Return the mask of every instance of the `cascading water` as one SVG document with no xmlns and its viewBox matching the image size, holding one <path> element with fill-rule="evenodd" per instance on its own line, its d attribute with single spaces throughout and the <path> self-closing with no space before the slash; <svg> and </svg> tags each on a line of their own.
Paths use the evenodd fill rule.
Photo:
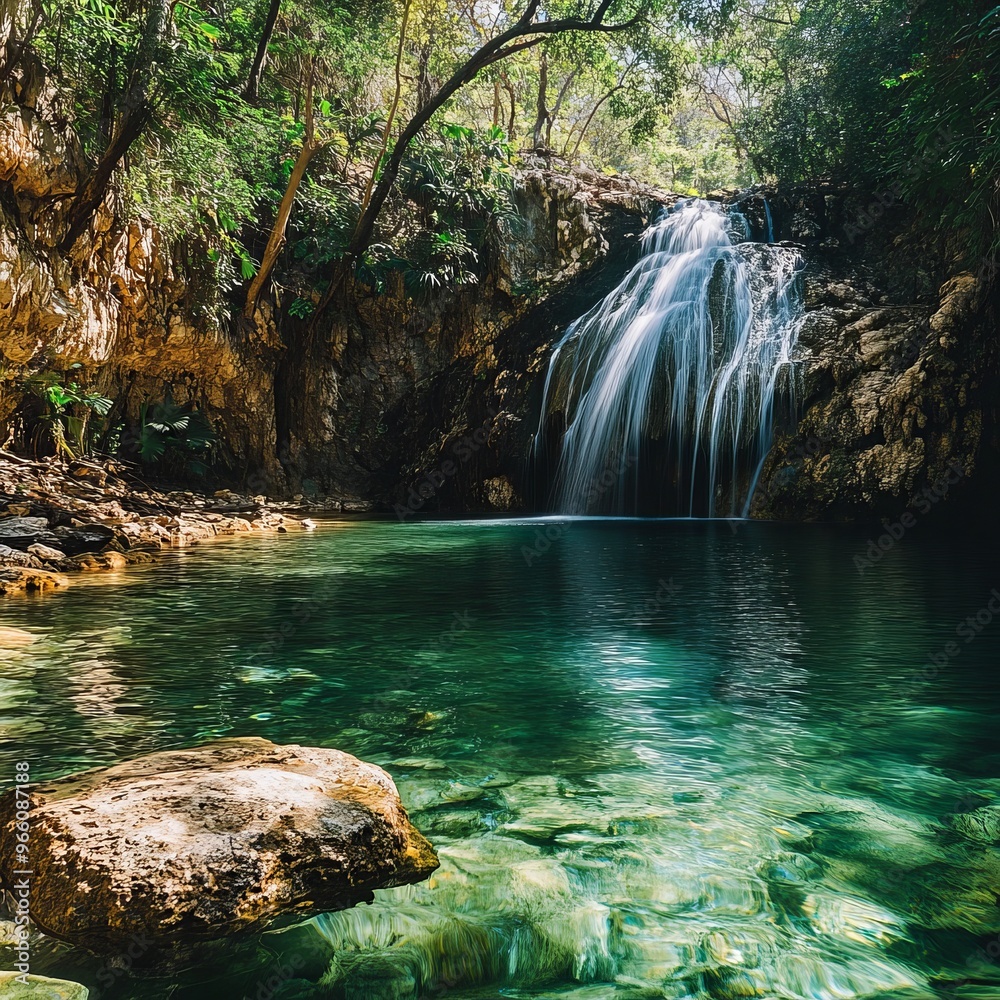
<svg viewBox="0 0 1000 1000">
<path fill-rule="evenodd" d="M 686 199 L 646 231 L 644 255 L 616 289 L 571 325 L 550 359 L 535 450 L 536 467 L 551 484 L 553 509 L 570 514 L 673 514 L 693 516 L 746 516 L 770 444 L 777 408 L 790 417 L 793 392 L 792 352 L 801 317 L 800 258 L 793 248 L 738 241 L 737 226 L 747 231 L 744 219 L 730 217 L 718 203 Z"/>
<path fill-rule="evenodd" d="M 767 243 L 774 243 L 774 228 L 772 215 L 770 206 L 766 199 L 762 199 L 765 214 L 767 229 Z"/>
</svg>

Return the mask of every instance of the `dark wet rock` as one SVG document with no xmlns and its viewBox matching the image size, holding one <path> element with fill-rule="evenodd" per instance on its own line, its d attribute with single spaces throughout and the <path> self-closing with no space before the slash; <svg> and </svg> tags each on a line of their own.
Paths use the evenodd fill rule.
<svg viewBox="0 0 1000 1000">
<path fill-rule="evenodd" d="M 860 278 L 833 280 L 827 271 L 806 280 L 806 313 L 799 341 L 799 396 L 802 415 L 794 429 L 779 430 L 762 473 L 752 509 L 753 516 L 803 520 L 822 518 L 896 520 L 906 515 L 905 530 L 926 514 L 940 511 L 957 497 L 968 497 L 972 477 L 985 478 L 984 458 L 994 453 L 990 444 L 992 401 L 983 361 L 970 356 L 969 348 L 982 333 L 984 289 L 974 275 L 959 275 L 944 282 L 934 303 L 903 305 L 876 304 L 885 297 L 866 288 Z"/>
<path fill-rule="evenodd" d="M 428 877 L 439 865 L 431 846 L 410 823 L 391 778 L 379 768 L 337 750 L 275 745 L 258 737 L 218 741 L 199 748 L 154 754 L 126 763 L 31 787 L 31 832 L 28 866 L 34 871 L 31 917 L 42 931 L 97 952 L 118 951 L 137 935 L 149 941 L 151 949 L 262 929 L 279 918 L 340 909 L 371 900 L 374 889 L 413 883 Z M 0 800 L 0 874 L 8 886 L 17 867 L 13 791 Z"/>
<path fill-rule="evenodd" d="M 58 546 L 68 555 L 72 556 L 87 552 L 97 552 L 106 547 L 116 536 L 116 531 L 112 526 L 94 523 L 80 527 L 60 526 L 55 528 L 52 533 L 58 541 Z"/>
<path fill-rule="evenodd" d="M 24 550 L 42 536 L 48 534 L 48 522 L 46 518 L 40 517 L 9 517 L 0 519 L 0 544 Z"/>
</svg>

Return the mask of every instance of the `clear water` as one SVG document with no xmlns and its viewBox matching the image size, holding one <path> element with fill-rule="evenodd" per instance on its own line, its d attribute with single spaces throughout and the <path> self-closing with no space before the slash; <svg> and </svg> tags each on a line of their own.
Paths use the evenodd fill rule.
<svg viewBox="0 0 1000 1000">
<path fill-rule="evenodd" d="M 727 214 L 718 203 L 694 199 L 681 201 L 646 231 L 644 253 L 619 286 L 569 327 L 550 359 L 536 443 L 536 470 L 541 480 L 551 479 L 551 509 L 568 514 L 661 514 L 746 516 L 771 439 L 777 408 L 787 420 L 793 414 L 793 352 L 802 314 L 799 255 L 794 249 L 741 242 L 747 220 Z"/>
<path fill-rule="evenodd" d="M 56 943 L 38 947 L 34 971 L 81 980 L 100 998 L 351 998 L 699 998 L 1000 997 L 1000 852 L 1000 683 L 996 674 L 1000 621 L 981 624 L 969 643 L 955 629 L 986 607 L 999 580 L 988 539 L 935 541 L 922 523 L 861 576 L 855 564 L 869 536 L 854 529 L 719 522 L 544 520 L 470 523 L 344 522 L 307 534 L 242 540 L 172 555 L 162 565 L 78 585 L 44 601 L 8 600 L 0 609 L 4 622 L 43 635 L 35 649 L 7 655 L 0 678 L 0 770 L 27 758 L 40 778 L 232 734 L 338 747 L 388 768 L 416 822 L 440 852 L 442 869 L 425 885 L 380 893 L 377 902 L 262 936 L 258 943 L 225 942 L 170 975 L 128 972 Z M 961 651 L 933 675 L 922 668 L 953 640 Z"/>
</svg>

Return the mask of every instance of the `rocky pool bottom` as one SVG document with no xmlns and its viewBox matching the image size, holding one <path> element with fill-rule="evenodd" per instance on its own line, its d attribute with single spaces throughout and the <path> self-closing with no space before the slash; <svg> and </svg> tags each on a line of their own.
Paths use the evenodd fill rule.
<svg viewBox="0 0 1000 1000">
<path fill-rule="evenodd" d="M 376 902 L 242 941 L 221 941 L 173 971 L 143 970 L 141 944 L 105 960 L 51 941 L 35 941 L 32 971 L 84 983 L 95 997 L 123 1000 L 478 997 L 542 998 L 759 997 L 1000 997 L 1000 684 L 996 668 L 1000 640 L 994 538 L 939 538 L 923 523 L 865 566 L 871 531 L 729 522 L 543 520 L 516 522 L 336 522 L 309 534 L 261 535 L 173 553 L 115 579 L 89 576 L 46 598 L 10 597 L 0 608 L 4 625 L 37 634 L 34 645 L 7 649 L 0 679 L 0 770 L 10 778 L 21 760 L 41 779 L 232 735 L 339 748 L 388 769 L 415 824 L 436 846 L 442 865 L 427 883 L 378 893 Z"/>
</svg>

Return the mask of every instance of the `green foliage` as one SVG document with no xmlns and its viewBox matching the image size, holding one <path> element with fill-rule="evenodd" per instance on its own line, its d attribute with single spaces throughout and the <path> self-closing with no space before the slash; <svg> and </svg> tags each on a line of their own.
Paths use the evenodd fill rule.
<svg viewBox="0 0 1000 1000">
<path fill-rule="evenodd" d="M 954 31 L 954 22 L 941 8 L 928 26 L 922 49 L 911 61 L 911 68 L 897 78 L 884 81 L 892 94 L 899 94 L 902 100 L 900 115 L 889 124 L 885 172 L 896 180 L 904 197 L 933 215 L 940 229 L 955 227 L 967 233 L 971 258 L 1000 254 L 1000 78 L 1000 7 L 993 7 L 980 17 L 979 5 L 967 5 L 964 22 Z"/>
<path fill-rule="evenodd" d="M 291 224 L 292 258 L 310 273 L 319 271 L 332 260 L 338 259 L 344 253 L 358 219 L 359 209 L 356 194 L 331 166 L 321 163 L 311 176 L 307 176 L 299 192 Z"/>
<path fill-rule="evenodd" d="M 447 123 L 440 126 L 438 138 L 416 144 L 402 171 L 400 187 L 404 193 L 423 207 L 430 222 L 448 227 L 462 227 L 477 231 L 481 246 L 488 231 L 512 213 L 512 179 L 511 160 L 513 151 L 502 128 L 494 126 L 480 132 L 471 127 Z"/>
<path fill-rule="evenodd" d="M 140 415 L 141 428 L 139 442 L 139 451 L 142 462 L 155 463 L 179 456 L 180 463 L 186 471 L 202 474 L 207 470 L 206 459 L 216 441 L 216 435 L 210 423 L 200 410 L 189 406 L 182 406 L 168 399 L 156 404 L 143 403 Z"/>
<path fill-rule="evenodd" d="M 799 8 L 786 8 L 788 24 L 760 26 L 749 18 L 713 55 L 744 100 L 732 110 L 733 136 L 758 177 L 797 180 L 831 178 L 874 191 L 887 192 L 919 209 L 922 217 L 938 231 L 958 230 L 965 235 L 970 261 L 1000 249 L 1000 194 L 996 182 L 1000 167 L 1000 8 L 989 3 L 891 0 L 806 0 Z"/>
<path fill-rule="evenodd" d="M 65 373 L 44 371 L 25 378 L 23 388 L 41 401 L 44 407 L 34 434 L 34 449 L 38 452 L 44 437 L 48 437 L 55 449 L 56 455 L 71 458 L 86 455 L 93 444 L 94 430 L 91 416 L 105 418 L 110 412 L 114 402 L 100 393 L 83 388 L 77 381 L 68 381 Z M 81 368 L 76 363 L 70 370 Z"/>
<path fill-rule="evenodd" d="M 827 178 L 897 195 L 918 207 L 934 226 L 968 232 L 970 255 L 999 252 L 1000 13 L 994 2 L 919 0 L 615 0 L 607 14 L 624 32 L 550 34 L 488 66 L 451 96 L 411 144 L 358 276 L 377 290 L 398 273 L 413 296 L 473 282 L 516 225 L 511 195 L 515 163 L 535 143 L 600 171 L 623 171 L 684 192 L 704 193 L 759 179 L 804 180 Z M 159 225 L 187 272 L 191 308 L 209 322 L 222 323 L 256 273 L 297 158 L 311 140 L 318 148 L 297 191 L 277 260 L 274 249 L 263 271 L 292 296 L 289 314 L 305 320 L 317 289 L 352 242 L 381 147 L 399 76 L 398 109 L 386 143 L 390 154 L 403 126 L 482 44 L 518 21 L 524 2 L 409 0 L 406 32 L 400 37 L 404 5 L 383 0 L 282 0 L 257 89 L 246 90 L 269 8 L 267 0 L 234 0 L 223 9 L 204 0 L 167 4 L 165 30 L 150 33 L 158 0 L 46 0 L 31 45 L 54 71 L 66 116 L 96 161 L 120 128 L 137 79 L 148 79 L 148 116 L 139 139 L 119 167 L 129 210 Z M 593 14 L 597 0 L 544 0 L 538 22 Z M 22 1 L 15 18 L 19 32 L 31 23 L 29 4 Z"/>
<path fill-rule="evenodd" d="M 191 308 L 208 322 L 221 323 L 257 267 L 297 156 L 307 140 L 307 94 L 313 95 L 312 124 L 321 147 L 296 195 L 280 259 L 266 266 L 280 287 L 321 286 L 330 263 L 343 255 L 357 226 L 368 176 L 379 151 L 392 98 L 403 6 L 383 0 L 341 0 L 335 6 L 312 0 L 282 0 L 261 76 L 249 100 L 243 97 L 270 5 L 264 0 L 235 0 L 223 10 L 202 0 L 165 5 L 166 26 L 153 31 L 158 0 L 44 0 L 45 13 L 32 44 L 56 74 L 70 118 L 92 160 L 99 159 L 119 131 L 140 78 L 150 114 L 122 166 L 132 212 L 158 225 L 186 268 Z M 452 98 L 410 148 L 398 190 L 362 271 L 379 288 L 390 271 L 399 270 L 415 294 L 476 280 L 481 262 L 510 229 L 512 172 L 519 137 L 530 135 L 539 92 L 539 48 L 530 48 L 488 68 Z M 564 151 L 603 168 L 627 163 L 639 172 L 655 158 L 663 115 L 680 84 L 684 32 L 716 30 L 732 0 L 616 0 L 607 16 L 617 22 L 644 11 L 624 33 L 572 33 L 545 38 L 544 49 L 552 63 L 551 112 L 549 139 Z M 410 0 L 408 29 L 401 42 L 399 111 L 387 148 L 403 124 L 481 43 L 518 21 L 524 4 Z M 546 0 L 538 20 L 593 14 L 590 0 Z M 650 157 L 632 155 L 637 145 L 650 149 Z"/>
<path fill-rule="evenodd" d="M 378 243 L 372 245 L 357 269 L 357 279 L 379 292 L 386 291 L 389 274 L 397 273 L 402 276 L 405 290 L 413 298 L 425 298 L 441 288 L 477 283 L 478 278 L 473 269 L 479 255 L 462 230 L 437 232 L 421 228 L 400 246 Z"/>
<path fill-rule="evenodd" d="M 298 297 L 290 305 L 288 309 L 289 315 L 301 319 L 305 319 L 313 314 L 315 307 L 314 303 L 309 299 Z"/>
</svg>

